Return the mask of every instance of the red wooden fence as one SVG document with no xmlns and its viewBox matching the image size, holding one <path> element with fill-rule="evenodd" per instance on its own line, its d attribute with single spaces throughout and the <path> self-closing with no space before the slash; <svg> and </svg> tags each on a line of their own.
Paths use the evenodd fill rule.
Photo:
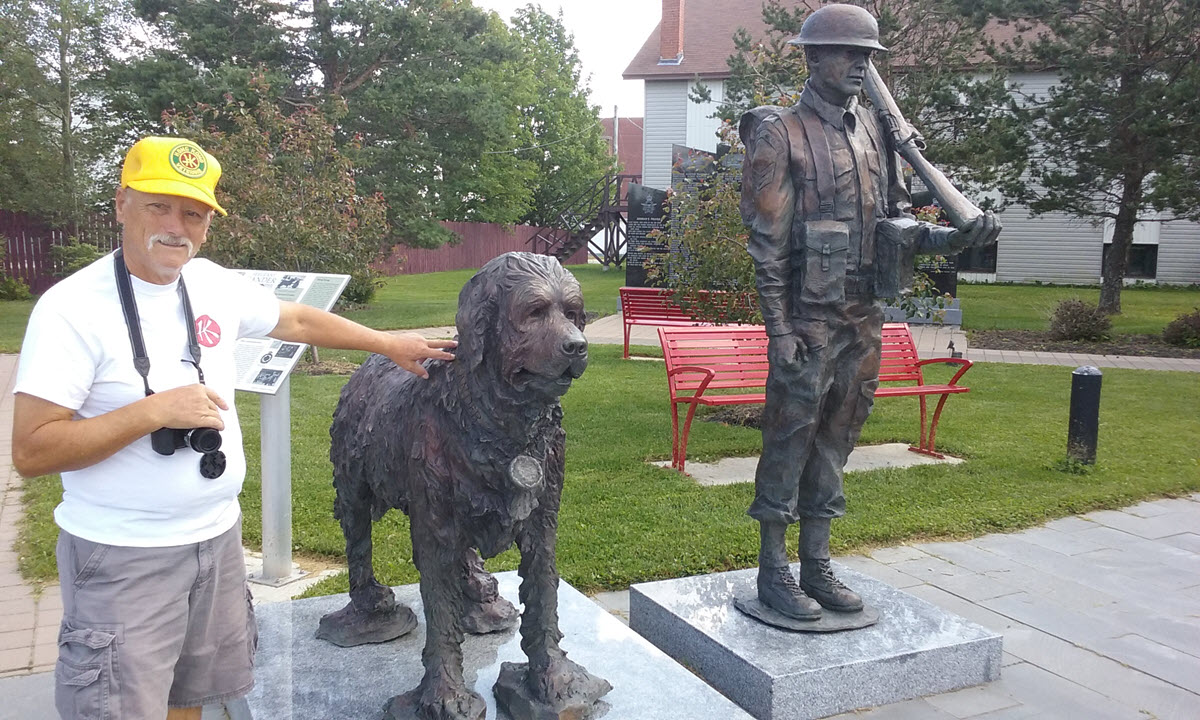
<svg viewBox="0 0 1200 720">
<path fill-rule="evenodd" d="M 530 251 L 527 240 L 540 229 L 528 226 L 507 226 L 495 224 L 451 222 L 442 222 L 443 226 L 461 236 L 461 242 L 431 250 L 396 246 L 388 257 L 374 265 L 375 269 L 388 276 L 414 274 L 481 267 L 493 258 L 510 251 Z M 583 264 L 587 262 L 587 249 L 583 248 L 569 258 L 565 264 Z"/>
<path fill-rule="evenodd" d="M 61 270 L 54 261 L 50 251 L 51 246 L 67 244 L 72 233 L 69 227 L 55 227 L 26 214 L 0 210 L 0 236 L 6 239 L 3 266 L 3 275 L 17 278 L 26 283 L 34 294 L 42 293 L 60 279 L 54 275 Z M 112 216 L 97 215 L 86 218 L 76 229 L 75 235 L 81 240 L 94 244 L 106 251 L 113 249 L 119 244 L 120 228 Z"/>
<path fill-rule="evenodd" d="M 385 275 L 413 274 L 480 267 L 493 258 L 506 252 L 530 250 L 526 240 L 539 229 L 526 226 L 507 226 L 493 224 L 445 222 L 444 226 L 462 236 L 461 242 L 432 250 L 396 246 L 387 258 L 375 264 L 375 268 Z M 51 246 L 67 244 L 70 233 L 69 228 L 53 227 L 29 215 L 0 210 L 0 235 L 7 239 L 7 249 L 3 264 L 3 274 L 23 280 L 35 295 L 42 293 L 57 281 L 56 273 L 61 270 L 54 262 L 50 250 Z M 105 251 L 113 249 L 119 244 L 120 227 L 112 216 L 93 216 L 79 226 L 77 234 L 80 239 L 93 243 Z M 587 262 L 587 250 L 581 248 L 566 264 L 582 264 Z"/>
</svg>

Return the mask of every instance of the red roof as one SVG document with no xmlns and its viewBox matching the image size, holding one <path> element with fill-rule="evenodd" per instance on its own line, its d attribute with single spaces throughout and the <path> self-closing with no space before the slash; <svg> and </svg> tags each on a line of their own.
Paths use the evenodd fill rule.
<svg viewBox="0 0 1200 720">
<path fill-rule="evenodd" d="M 733 41 L 734 32 L 740 27 L 746 28 L 752 38 L 760 39 L 766 35 L 768 29 L 762 18 L 763 0 L 681 0 L 685 3 L 684 20 L 684 45 L 682 61 L 677 64 L 660 64 L 660 26 L 655 28 L 622 75 L 625 80 L 650 79 L 655 80 L 684 79 L 689 80 L 698 76 L 707 79 L 724 79 L 731 76 L 726 60 L 736 52 Z M 1018 35 L 1031 40 L 1039 31 L 1026 28 L 1019 29 L 1017 24 L 991 21 L 984 30 L 983 36 L 998 43 L 1009 42 Z M 781 0 L 784 7 L 810 6 L 805 0 Z M 893 59 L 893 67 L 906 65 L 901 54 Z M 986 56 L 979 54 L 978 62 L 986 62 Z"/>
<path fill-rule="evenodd" d="M 678 64 L 660 65 L 660 26 L 656 27 L 623 74 L 625 80 L 648 79 L 691 79 L 697 76 L 713 79 L 727 78 L 731 75 L 725 60 L 734 53 L 733 35 L 738 27 L 744 27 L 755 38 L 761 37 L 767 32 L 762 17 L 763 0 L 685 0 L 683 60 Z M 802 0 L 793 0 L 797 6 Z"/>
</svg>

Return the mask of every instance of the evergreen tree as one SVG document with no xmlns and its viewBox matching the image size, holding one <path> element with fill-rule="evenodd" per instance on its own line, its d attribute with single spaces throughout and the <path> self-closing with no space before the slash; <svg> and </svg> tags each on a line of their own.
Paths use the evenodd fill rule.
<svg viewBox="0 0 1200 720">
<path fill-rule="evenodd" d="M 70 223 L 77 222 L 99 193 L 107 193 L 111 201 L 111 187 L 97 181 L 96 159 L 102 148 L 86 118 L 97 103 L 96 82 L 109 62 L 123 16 L 117 0 L 23 0 L 7 4 L 0 18 L 0 156 L 0 206 Z"/>
<path fill-rule="evenodd" d="M 929 147 L 926 154 L 956 182 L 973 192 L 1015 188 L 1025 166 L 1024 135 L 1003 67 L 992 58 L 996 50 L 984 31 L 993 15 L 960 6 L 961 0 L 862 0 L 857 2 L 879 19 L 881 43 L 891 51 L 875 54 L 873 60 L 904 114 L 921 131 Z M 762 9 L 767 35 L 755 39 L 742 27 L 734 34 L 735 54 L 727 60 L 732 76 L 726 81 L 724 102 L 717 116 L 734 124 L 743 112 L 761 104 L 791 105 L 797 100 L 807 74 L 802 47 L 786 43 L 798 35 L 806 16 L 829 0 L 767 0 Z M 712 94 L 701 85 L 693 89 L 693 100 L 709 100 Z"/>
<path fill-rule="evenodd" d="M 1029 142 L 1037 150 L 1022 195 L 1036 213 L 1063 211 L 1080 218 L 1113 223 L 1112 243 L 1104 268 L 1099 307 L 1104 313 L 1120 313 L 1120 298 L 1136 222 L 1163 219 L 1200 220 L 1200 55 L 1200 3 L 1196 0 L 1031 0 L 1020 5 L 1026 18 L 1037 22 L 1030 28 L 1031 42 L 1015 42 L 1007 48 L 1011 62 L 1058 73 L 1058 80 L 1045 96 L 1030 97 L 1023 113 L 1030 126 Z"/>
</svg>

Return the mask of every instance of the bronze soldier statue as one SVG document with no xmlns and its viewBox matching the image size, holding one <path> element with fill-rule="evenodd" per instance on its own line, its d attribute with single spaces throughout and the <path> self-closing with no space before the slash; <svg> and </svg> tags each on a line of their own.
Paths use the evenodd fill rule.
<svg viewBox="0 0 1200 720">
<path fill-rule="evenodd" d="M 760 522 L 761 540 L 757 589 L 760 603 L 793 620 L 818 620 L 823 609 L 851 613 L 863 609 L 861 597 L 838 580 L 830 569 L 830 520 L 844 515 L 843 468 L 873 404 L 880 366 L 883 307 L 878 298 L 892 296 L 911 274 L 913 253 L 947 254 L 995 240 L 1001 226 L 990 213 L 979 214 L 956 229 L 914 222 L 890 135 L 875 113 L 858 104 L 874 51 L 886 51 L 879 43 L 878 22 L 864 9 L 848 4 L 826 5 L 809 16 L 793 43 L 804 46 L 810 75 L 798 102 L 790 108 L 764 107 L 745 114 L 740 127 L 747 147 L 741 211 L 750 232 L 749 251 L 755 261 L 757 290 L 769 339 L 769 372 L 762 425 L 764 449 L 756 473 L 756 496 L 748 513 Z M 799 556 L 802 562 L 799 583 L 789 569 L 785 541 L 787 526 L 800 522 Z"/>
</svg>

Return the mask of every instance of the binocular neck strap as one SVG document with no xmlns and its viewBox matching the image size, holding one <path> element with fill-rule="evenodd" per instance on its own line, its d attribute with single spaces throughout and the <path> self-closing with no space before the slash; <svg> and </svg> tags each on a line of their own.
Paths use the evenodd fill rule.
<svg viewBox="0 0 1200 720">
<path fill-rule="evenodd" d="M 123 257 L 123 249 L 119 248 L 114 254 L 114 270 L 117 288 L 133 353 L 134 366 L 143 380 L 146 397 L 154 394 L 148 383 L 150 363 L 145 347 L 129 272 Z M 192 357 L 191 362 L 197 371 L 200 383 L 204 385 L 204 376 L 200 366 L 201 349 L 196 334 L 194 317 L 182 275 L 178 279 L 178 292 L 183 306 L 187 330 L 189 351 Z"/>
</svg>

